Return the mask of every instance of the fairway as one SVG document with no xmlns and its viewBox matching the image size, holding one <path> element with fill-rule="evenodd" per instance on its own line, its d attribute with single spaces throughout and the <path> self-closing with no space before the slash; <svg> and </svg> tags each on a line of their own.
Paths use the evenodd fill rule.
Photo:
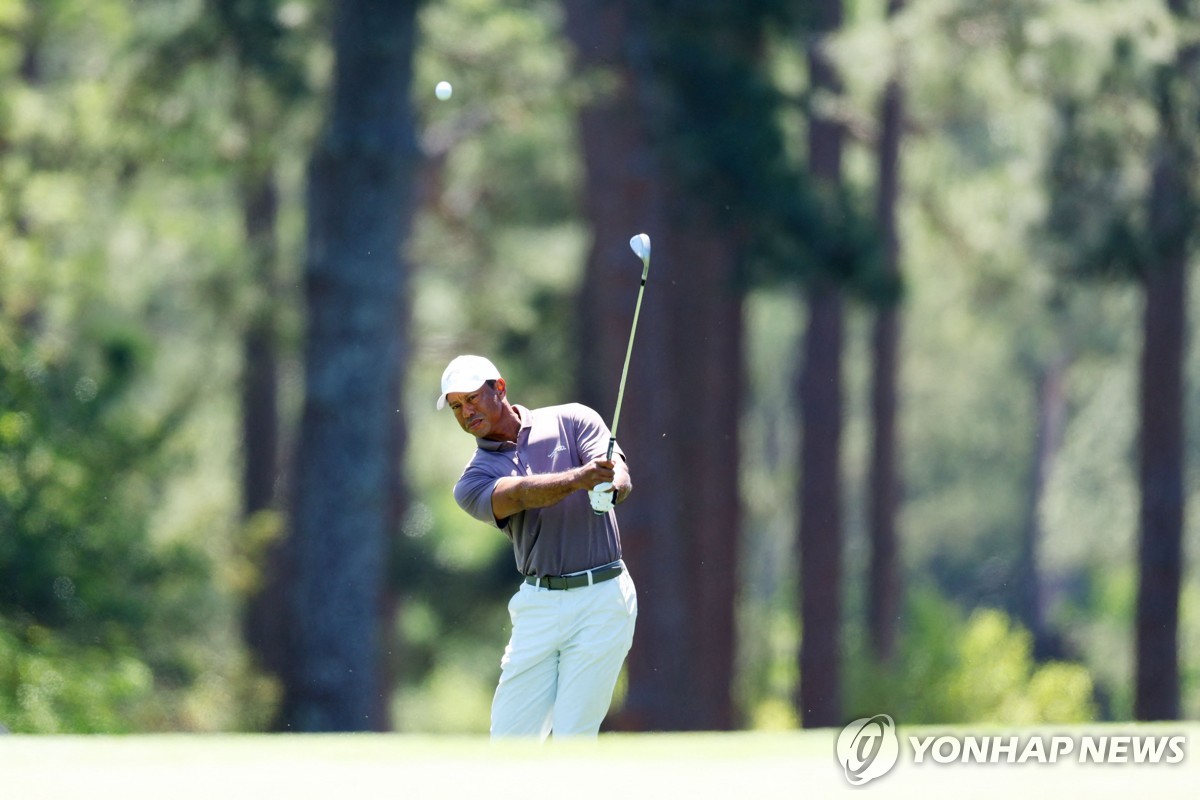
<svg viewBox="0 0 1200 800">
<path fill-rule="evenodd" d="M 1200 784 L 1200 770 L 1190 749 L 1200 730 L 1195 724 L 1152 727 L 1125 725 L 1020 729 L 1019 734 L 1071 735 L 1145 732 L 1187 734 L 1189 752 L 1183 763 L 1172 765 L 1107 764 L 1082 766 L 1072 763 L 1007 765 L 913 764 L 911 749 L 903 745 L 900 761 L 891 773 L 862 787 L 849 787 L 833 753 L 837 730 L 778 733 L 604 735 L 599 741 L 534 744 L 511 742 L 492 744 L 481 738 L 362 734 L 334 736 L 205 736 L 183 735 L 110 737 L 0 736 L 0 797 L 24 800 L 47 798 L 385 798 L 509 798 L 634 799 L 869 796 L 926 798 L 1101 797 L 1191 798 Z M 921 729 L 924 733 L 962 735 L 976 731 L 946 727 Z M 918 729 L 901 729 L 901 741 Z"/>
</svg>

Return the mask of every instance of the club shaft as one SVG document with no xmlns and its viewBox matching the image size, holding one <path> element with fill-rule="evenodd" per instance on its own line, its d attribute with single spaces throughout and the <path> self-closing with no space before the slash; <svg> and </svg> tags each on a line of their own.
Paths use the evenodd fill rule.
<svg viewBox="0 0 1200 800">
<path fill-rule="evenodd" d="M 624 392 L 639 315 L 647 277 L 643 274 L 635 306 L 634 314 L 618 391 L 618 395 L 611 428 L 607 458 L 611 461 L 617 439 L 617 433 Z"/>
</svg>

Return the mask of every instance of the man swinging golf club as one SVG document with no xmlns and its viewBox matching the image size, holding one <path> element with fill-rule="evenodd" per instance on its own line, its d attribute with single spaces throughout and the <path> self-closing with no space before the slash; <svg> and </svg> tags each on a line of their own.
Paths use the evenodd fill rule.
<svg viewBox="0 0 1200 800">
<path fill-rule="evenodd" d="M 501 674 L 491 709 L 492 737 L 596 736 L 608 710 L 619 673 L 632 642 L 637 611 L 636 589 L 623 561 L 614 504 L 622 502 L 632 489 L 629 469 L 615 435 L 633 337 L 632 330 L 611 433 L 598 413 L 578 403 L 531 409 L 509 402 L 505 380 L 491 361 L 475 354 L 453 358 L 442 375 L 438 409 L 449 406 L 461 427 L 477 438 L 477 450 L 453 489 L 456 501 L 471 516 L 502 529 L 512 543 L 517 567 L 525 578 L 508 605 L 513 629 L 501 662 Z M 649 242 L 643 233 L 645 252 L 638 252 L 648 270 Z"/>
</svg>

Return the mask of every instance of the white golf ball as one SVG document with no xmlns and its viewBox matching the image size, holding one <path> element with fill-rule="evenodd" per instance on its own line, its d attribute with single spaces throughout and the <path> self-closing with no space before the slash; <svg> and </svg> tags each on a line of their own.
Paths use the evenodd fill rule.
<svg viewBox="0 0 1200 800">
<path fill-rule="evenodd" d="M 440 81 L 435 88 L 435 96 L 440 100 L 444 101 L 450 98 L 452 94 L 452 87 L 450 83 L 446 81 Z"/>
</svg>

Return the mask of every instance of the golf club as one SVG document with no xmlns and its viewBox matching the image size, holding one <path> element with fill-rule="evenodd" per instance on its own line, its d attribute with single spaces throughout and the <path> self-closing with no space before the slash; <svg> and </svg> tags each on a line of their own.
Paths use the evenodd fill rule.
<svg viewBox="0 0 1200 800">
<path fill-rule="evenodd" d="M 641 304 L 650 266 L 651 244 L 649 236 L 645 233 L 640 233 L 631 238 L 630 246 L 633 251 L 643 262 L 643 269 L 623 368 L 620 381 L 607 455 L 608 461 L 612 458 L 617 439 L 617 431 L 634 338 L 636 331 Z"/>
</svg>

